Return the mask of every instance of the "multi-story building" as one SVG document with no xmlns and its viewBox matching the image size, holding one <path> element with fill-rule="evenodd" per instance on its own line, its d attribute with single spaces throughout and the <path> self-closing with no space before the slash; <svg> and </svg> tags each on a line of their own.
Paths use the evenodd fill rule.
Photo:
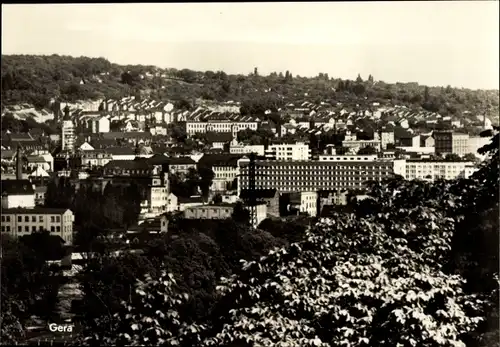
<svg viewBox="0 0 500 347">
<path fill-rule="evenodd" d="M 211 189 L 213 191 L 222 192 L 230 189 L 233 183 L 239 174 L 239 170 L 238 161 L 241 157 L 241 155 L 221 154 L 205 154 L 198 162 L 198 166 L 211 169 L 214 173 Z"/>
<path fill-rule="evenodd" d="M 230 146 L 230 150 L 229 148 L 231 154 L 247 154 L 254 153 L 260 156 L 264 156 L 265 152 L 265 148 L 264 145 L 238 145 L 234 146 Z"/>
<path fill-rule="evenodd" d="M 375 161 L 379 158 L 378 157 L 375 153 L 374 155 L 319 155 L 318 158 L 319 161 L 326 161 L 330 162 L 334 161 L 341 162 L 360 162 Z"/>
<path fill-rule="evenodd" d="M 254 191 L 256 201 L 261 201 L 265 203 L 267 207 L 267 214 L 271 216 L 278 217 L 280 216 L 280 196 L 279 192 L 275 189 L 258 189 Z M 239 196 L 242 200 L 247 201 L 250 199 L 250 192 L 248 189 L 240 190 L 240 194 Z"/>
<path fill-rule="evenodd" d="M 372 139 L 374 140 L 346 140 L 342 141 L 342 147 L 351 150 L 351 152 L 355 152 L 356 153 L 361 149 L 367 147 L 371 147 L 375 148 L 377 152 L 379 152 L 381 147 L 381 141 L 377 139 Z"/>
<path fill-rule="evenodd" d="M 118 187 L 125 188 L 133 184 L 137 185 L 141 198 L 141 217 L 148 218 L 152 218 L 166 212 L 167 208 L 167 198 L 170 192 L 168 173 L 168 165 L 150 165 L 145 158 L 131 161 L 110 161 L 104 168 L 104 177 L 97 179 L 97 183 L 102 182 L 101 186 L 105 186 L 106 182 L 110 182 L 113 186 Z"/>
<path fill-rule="evenodd" d="M 239 131 L 248 129 L 253 130 L 257 130 L 258 126 L 258 122 L 252 119 L 244 120 L 217 120 L 212 120 L 204 121 L 194 120 L 186 121 L 185 125 L 186 127 L 186 133 L 189 135 L 193 135 L 197 133 L 216 132 L 232 132 L 235 138 Z"/>
<path fill-rule="evenodd" d="M 266 157 L 271 158 L 275 160 L 294 161 L 308 161 L 311 157 L 311 151 L 308 144 L 300 143 L 294 144 L 275 144 L 269 145 L 267 150 L 265 152 Z"/>
<path fill-rule="evenodd" d="M 69 115 L 69 109 L 67 106 L 65 109 L 65 115 L 63 118 L 61 129 L 61 150 L 73 151 L 75 142 L 75 128 L 72 120 Z"/>
<path fill-rule="evenodd" d="M 379 138 L 376 137 L 375 140 L 379 140 L 382 149 L 387 149 L 387 145 L 389 144 L 393 144 L 395 143 L 394 132 L 392 131 L 382 131 L 381 130 L 380 135 L 376 133 L 375 132 L 375 136 L 379 135 Z"/>
<path fill-rule="evenodd" d="M 475 155 L 480 158 L 484 158 L 484 155 L 478 154 L 478 150 L 491 142 L 491 137 L 487 137 L 471 136 L 468 140 L 468 148 L 467 152 Z"/>
<path fill-rule="evenodd" d="M 255 180 L 257 189 L 276 189 L 281 192 L 306 192 L 324 190 L 350 190 L 363 188 L 365 182 L 371 180 L 380 180 L 398 175 L 402 175 L 405 167 L 405 160 L 398 160 L 388 161 L 384 160 L 366 161 L 284 161 L 256 160 L 256 175 Z M 239 161 L 240 173 L 238 180 L 238 190 L 249 188 L 248 166 L 249 160 L 244 158 Z"/>
<path fill-rule="evenodd" d="M 2 209 L 1 224 L 1 231 L 15 238 L 46 230 L 52 235 L 61 237 L 67 245 L 71 245 L 73 241 L 73 228 L 74 216 L 71 210 L 65 209 L 36 207 L 32 208 L 14 208 Z"/>
<path fill-rule="evenodd" d="M 433 136 L 435 143 L 435 153 L 444 155 L 453 153 L 462 156 L 469 153 L 469 134 L 458 133 L 451 131 L 433 131 Z"/>
<path fill-rule="evenodd" d="M 290 207 L 295 209 L 302 213 L 307 213 L 309 216 L 314 217 L 317 215 L 317 204 L 318 196 L 317 192 L 294 192 L 290 194 Z"/>
<path fill-rule="evenodd" d="M 474 167 L 473 162 L 461 161 L 428 160 L 416 159 L 407 159 L 403 176 L 406 180 L 412 180 L 416 179 L 432 181 L 438 179 L 443 179 L 450 180 L 460 178 L 468 178 L 474 171 L 469 168 Z"/>
<path fill-rule="evenodd" d="M 31 208 L 35 207 L 35 196 L 34 185 L 28 180 L 24 180 L 17 179 L 13 180 L 1 180 L 2 202 L 2 209 L 21 208 Z"/>
</svg>

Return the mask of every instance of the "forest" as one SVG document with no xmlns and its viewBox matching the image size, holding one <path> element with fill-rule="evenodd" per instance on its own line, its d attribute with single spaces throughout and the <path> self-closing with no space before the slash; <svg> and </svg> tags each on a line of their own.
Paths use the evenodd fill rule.
<svg viewBox="0 0 500 347">
<path fill-rule="evenodd" d="M 92 251 L 77 278 L 84 297 L 79 303 L 75 320 L 81 328 L 71 343 L 76 345 L 191 346 L 466 346 L 488 347 L 498 346 L 499 270 L 499 137 L 497 128 L 492 142 L 480 150 L 490 155 L 472 178 L 437 182 L 405 181 L 398 178 L 369 184 L 369 199 L 352 202 L 351 212 L 336 212 L 333 217 L 318 220 L 302 219 L 283 221 L 267 220 L 255 230 L 250 229 L 241 217 L 220 221 L 190 221 L 173 218 L 171 232 L 160 238 L 150 238 L 146 232 L 138 236 L 142 254 L 112 254 L 113 240 L 98 227 L 99 198 L 83 190 L 73 203 L 80 219 L 88 222 L 77 243 L 87 245 L 85 252 Z M 43 234 L 40 240 L 18 241 L 2 238 L 2 341 L 9 343 L 22 342 L 30 315 L 45 312 L 45 317 L 55 310 L 57 299 L 54 295 L 59 284 L 54 270 L 44 265 Z M 61 205 L 60 194 L 51 193 L 48 197 Z"/>
<path fill-rule="evenodd" d="M 416 83 L 387 83 L 377 80 L 372 76 L 353 76 L 353 80 L 346 80 L 330 77 L 325 73 L 321 73 L 314 77 L 303 77 L 295 75 L 291 71 L 281 72 L 274 72 L 266 76 L 260 75 L 257 67 L 248 75 L 229 75 L 222 71 L 195 71 L 188 69 L 164 69 L 153 66 L 133 65 L 124 66 L 111 63 L 106 58 L 72 57 L 68 56 L 2 55 L 2 105 L 21 103 L 30 103 L 39 108 L 46 107 L 52 98 L 70 102 L 82 100 L 109 98 L 119 98 L 132 95 L 138 98 L 145 97 L 174 101 L 183 108 L 191 108 L 198 99 L 222 101 L 232 100 L 242 102 L 242 114 L 261 114 L 267 109 L 277 109 L 290 102 L 310 101 L 315 103 L 326 102 L 350 104 L 365 104 L 374 103 L 404 105 L 411 108 L 421 108 L 446 115 L 460 115 L 465 111 L 484 113 L 498 119 L 499 90 L 472 90 L 460 88 L 423 86 Z"/>
</svg>

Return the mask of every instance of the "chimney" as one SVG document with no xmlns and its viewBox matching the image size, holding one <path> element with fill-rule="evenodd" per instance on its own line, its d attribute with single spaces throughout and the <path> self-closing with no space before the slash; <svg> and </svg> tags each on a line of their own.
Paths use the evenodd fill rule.
<svg viewBox="0 0 500 347">
<path fill-rule="evenodd" d="M 21 155 L 20 147 L 18 144 L 17 148 L 16 157 L 16 179 L 18 180 L 22 180 L 22 167 L 23 165 Z"/>
</svg>

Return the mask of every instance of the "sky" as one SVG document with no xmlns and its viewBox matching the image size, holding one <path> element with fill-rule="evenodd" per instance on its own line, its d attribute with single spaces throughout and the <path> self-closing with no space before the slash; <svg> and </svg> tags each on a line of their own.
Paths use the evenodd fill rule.
<svg viewBox="0 0 500 347">
<path fill-rule="evenodd" d="M 2 5 L 2 54 L 55 54 L 77 56 L 104 57 L 114 63 L 154 65 L 164 68 L 222 71 L 232 74 L 249 74 L 256 66 L 260 74 L 290 71 L 293 75 L 314 76 L 321 72 L 333 77 L 355 79 L 359 73 L 365 80 L 370 73 L 377 80 L 388 82 L 413 82 L 433 86 L 448 86 L 481 89 L 499 89 L 499 1 L 409 2 L 353 2 L 289 3 L 181 3 L 159 4 L 44 4 Z"/>
</svg>

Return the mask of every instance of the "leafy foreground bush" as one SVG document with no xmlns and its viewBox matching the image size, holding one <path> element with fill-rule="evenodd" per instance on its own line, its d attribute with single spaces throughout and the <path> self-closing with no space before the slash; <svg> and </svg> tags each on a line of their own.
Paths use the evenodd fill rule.
<svg viewBox="0 0 500 347">
<path fill-rule="evenodd" d="M 164 274 L 159 280 L 148 277 L 137 285 L 135 293 L 116 315 L 115 324 L 104 336 L 93 336 L 100 344 L 211 346 L 462 346 L 476 345 L 491 346 L 499 331 L 492 322 L 498 315 L 498 261 L 498 200 L 499 163 L 497 134 L 492 143 L 490 159 L 472 179 L 451 183 L 419 184 L 408 182 L 381 184 L 373 188 L 371 204 L 355 214 L 337 214 L 332 218 L 323 220 L 306 232 L 305 239 L 288 247 L 276 248 L 258 261 L 242 261 L 242 271 L 222 280 L 218 287 L 220 297 L 212 314 L 211 324 L 187 324 L 180 318 L 186 296 L 179 293 L 172 278 Z M 474 241 L 482 238 L 496 245 L 489 250 Z M 485 283 L 476 288 L 470 284 L 475 281 Z M 491 221 L 481 221 L 487 211 Z"/>
<path fill-rule="evenodd" d="M 436 346 L 440 345 L 465 346 L 461 340 L 463 336 L 477 327 L 481 317 L 482 300 L 472 294 L 464 294 L 461 288 L 463 280 L 459 275 L 448 275 L 441 271 L 441 263 L 449 251 L 454 222 L 428 207 L 357 219 L 354 215 L 339 215 L 334 219 L 324 219 L 307 233 L 307 241 L 292 244 L 290 248 L 275 249 L 257 262 L 243 262 L 242 273 L 223 280 L 219 288 L 221 295 L 218 323 L 211 327 L 196 324 L 188 325 L 179 320 L 179 311 L 187 296 L 176 293 L 173 277 L 165 275 L 158 279 L 148 277 L 137 285 L 136 293 L 130 303 L 123 303 L 123 310 L 116 313 L 118 325 L 111 328 L 106 336 L 95 336 L 101 343 L 126 345 L 184 345 L 223 346 L 243 343 L 255 346 Z M 400 218 L 405 212 L 409 218 Z"/>
</svg>

